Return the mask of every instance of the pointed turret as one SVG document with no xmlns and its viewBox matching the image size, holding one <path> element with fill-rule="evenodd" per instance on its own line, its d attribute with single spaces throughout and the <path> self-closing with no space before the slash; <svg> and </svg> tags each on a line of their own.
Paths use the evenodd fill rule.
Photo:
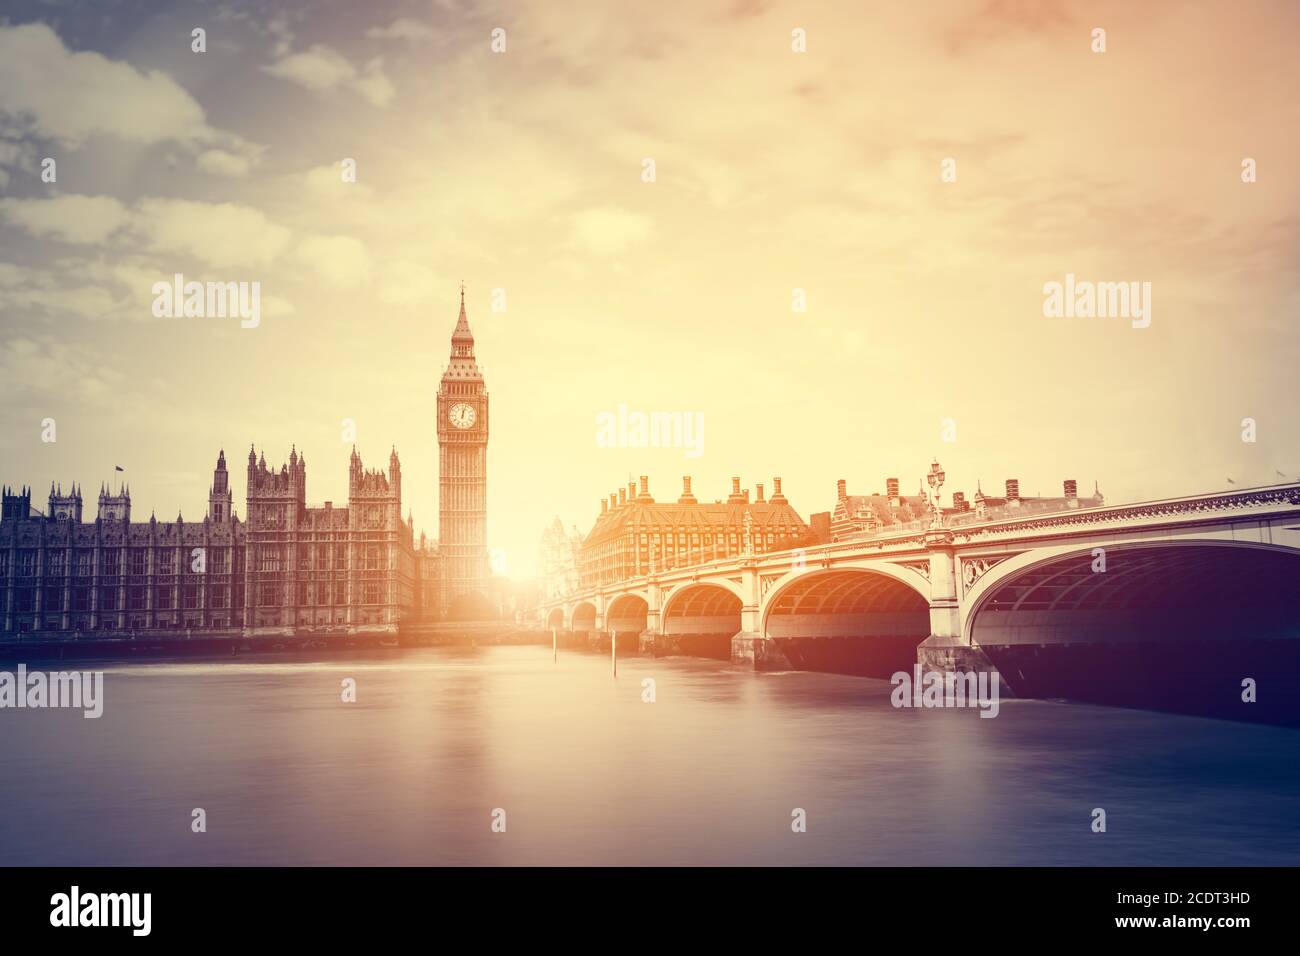
<svg viewBox="0 0 1300 956">
<path fill-rule="evenodd" d="M 228 521 L 232 513 L 232 493 L 229 487 L 229 478 L 223 448 L 219 453 L 213 476 L 212 485 L 210 491 L 208 511 L 206 517 L 214 522 Z M 250 464 L 252 454 L 250 450 Z"/>
<path fill-rule="evenodd" d="M 445 380 L 482 382 L 482 376 L 476 362 L 474 351 L 474 338 L 468 322 L 465 301 L 465 290 L 462 282 L 460 309 L 457 322 L 451 338 L 450 362 L 444 375 Z"/>
<path fill-rule="evenodd" d="M 473 336 L 468 323 L 465 302 L 465 288 L 462 282 L 460 290 L 460 306 L 458 320 L 453 333 L 452 339 L 453 347 L 459 342 L 468 345 L 472 355 Z"/>
</svg>

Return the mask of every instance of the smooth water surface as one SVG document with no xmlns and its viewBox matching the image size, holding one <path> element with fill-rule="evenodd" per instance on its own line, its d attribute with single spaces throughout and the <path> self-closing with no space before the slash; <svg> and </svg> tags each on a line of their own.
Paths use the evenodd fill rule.
<svg viewBox="0 0 1300 956">
<path fill-rule="evenodd" d="M 0 864 L 396 864 L 960 864 L 1300 864 L 1300 732 L 1281 728 L 1054 702 L 1004 700 L 996 719 L 980 719 L 977 710 L 895 710 L 885 681 L 811 673 L 756 674 L 718 662 L 686 658 L 621 660 L 617 679 L 601 654 L 530 647 L 398 649 L 360 654 L 105 666 L 105 715 L 89 721 L 78 711 L 0 710 Z M 1092 810 L 1105 808 L 1108 832 L 1092 833 Z M 357 702 L 341 702 L 342 680 L 357 680 Z M 195 807 L 206 810 L 207 833 L 190 832 Z M 791 832 L 793 809 L 807 811 L 807 833 Z M 494 809 L 505 810 L 506 833 L 492 832 Z M 643 702 L 643 679 L 654 678 L 654 703 Z"/>
</svg>

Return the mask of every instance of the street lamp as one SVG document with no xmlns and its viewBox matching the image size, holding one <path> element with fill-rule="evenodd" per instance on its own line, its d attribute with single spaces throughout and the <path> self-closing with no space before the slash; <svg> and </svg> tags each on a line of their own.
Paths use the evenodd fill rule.
<svg viewBox="0 0 1300 956">
<path fill-rule="evenodd" d="M 940 503 L 940 491 L 945 479 L 945 473 L 936 458 L 932 463 L 927 477 L 927 481 L 932 491 L 932 499 L 930 503 L 931 517 L 930 528 L 943 528 L 943 518 Z"/>
</svg>

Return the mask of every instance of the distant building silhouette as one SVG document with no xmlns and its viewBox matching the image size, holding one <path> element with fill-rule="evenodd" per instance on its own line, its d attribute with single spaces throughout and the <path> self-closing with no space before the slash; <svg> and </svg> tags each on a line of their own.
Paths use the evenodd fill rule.
<svg viewBox="0 0 1300 956">
<path fill-rule="evenodd" d="M 579 585 L 579 567 L 583 537 L 576 527 L 566 531 L 557 515 L 550 526 L 543 532 L 540 549 L 539 561 L 541 594 L 544 599 L 556 598 L 577 590 Z"/>
<path fill-rule="evenodd" d="M 601 501 L 601 513 L 581 546 L 579 568 L 580 586 L 595 586 L 649 573 L 652 569 L 665 570 L 739 555 L 794 547 L 808 534 L 808 528 L 781 491 L 781 478 L 774 478 L 771 498 L 765 498 L 763 484 L 757 484 L 755 499 L 751 502 L 749 489 L 740 488 L 740 478 L 733 478 L 731 493 L 724 502 L 702 503 L 692 494 L 690 476 L 683 478 L 683 492 L 676 502 L 658 502 L 650 495 L 647 476 L 640 476 L 640 490 L 634 482 Z"/>
<path fill-rule="evenodd" d="M 836 503 L 829 515 L 832 540 L 903 530 L 926 523 L 929 515 L 927 497 L 923 487 L 914 496 L 899 493 L 899 478 L 887 478 L 885 494 L 853 495 L 848 493 L 846 479 L 837 481 Z M 1100 507 L 1105 501 L 1098 489 L 1089 497 L 1079 498 L 1075 480 L 1065 480 L 1061 497 L 1021 497 L 1018 479 L 1006 479 L 1004 497 L 986 496 L 980 487 L 970 501 L 963 492 L 953 492 L 951 507 L 942 508 L 946 525 L 958 525 L 1005 516 L 1009 518 L 1036 512 L 1055 512 L 1079 508 Z M 813 515 L 814 523 L 821 516 Z"/>
</svg>

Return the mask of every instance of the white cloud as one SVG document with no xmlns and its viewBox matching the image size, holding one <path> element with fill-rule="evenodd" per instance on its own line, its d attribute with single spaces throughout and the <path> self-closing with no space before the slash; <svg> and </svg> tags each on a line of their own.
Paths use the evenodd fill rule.
<svg viewBox="0 0 1300 956">
<path fill-rule="evenodd" d="M 91 321 L 115 317 L 121 305 L 120 298 L 104 287 L 95 285 L 70 285 L 32 295 L 32 305 L 52 314 L 70 315 Z"/>
<path fill-rule="evenodd" d="M 11 266 L 0 270 L 0 312 L 25 319 L 36 315 L 95 320 L 121 317 L 123 300 L 81 267 L 84 262 L 75 259 L 62 262 L 54 269 Z"/>
<path fill-rule="evenodd" d="M 256 158 L 246 155 L 242 155 L 218 149 L 203 151 L 197 158 L 196 165 L 199 170 L 208 174 L 228 178 L 244 178 L 250 173 L 256 162 Z"/>
<path fill-rule="evenodd" d="M 0 262 L 0 289 L 4 289 L 5 287 L 16 286 L 25 281 L 28 270 L 12 263 Z"/>
<path fill-rule="evenodd" d="M 432 30 L 424 24 L 411 18 L 399 18 L 386 27 L 372 27 L 366 30 L 366 36 L 373 39 L 394 40 L 408 40 L 412 41 L 431 38 L 434 34 Z"/>
<path fill-rule="evenodd" d="M 0 138 L 0 188 L 4 187 L 9 181 L 11 177 L 10 168 L 32 173 L 36 172 L 38 165 L 36 151 L 31 144 Z"/>
<path fill-rule="evenodd" d="M 356 76 L 356 70 L 348 60 L 336 51 L 324 45 L 315 45 L 305 52 L 290 54 L 263 68 L 268 73 L 310 90 L 318 92 L 333 89 L 350 81 Z"/>
<path fill-rule="evenodd" d="M 19 335 L 0 344 L 0 377 L 7 385 L 0 395 L 5 404 L 16 404 L 20 397 L 53 395 L 62 399 L 96 403 L 120 396 L 119 390 L 125 375 L 111 362 L 105 362 L 102 353 L 97 349 L 57 335 Z"/>
<path fill-rule="evenodd" d="M 23 120 L 35 135 L 77 147 L 92 135 L 102 134 L 137 143 L 172 141 L 196 143 L 233 139 L 208 125 L 202 106 L 169 76 L 157 70 L 143 71 L 91 51 L 71 52 L 55 32 L 43 23 L 31 23 L 18 26 L 0 25 L 0 114 Z"/>
<path fill-rule="evenodd" d="M 34 237 L 72 243 L 97 244 L 128 223 L 130 215 L 125 207 L 114 198 L 103 196 L 66 195 L 47 199 L 0 199 L 0 218 L 22 229 Z"/>
<path fill-rule="evenodd" d="M 281 296 L 263 293 L 261 300 L 261 313 L 263 318 L 275 318 L 294 314 L 296 310 L 291 301 Z"/>
<path fill-rule="evenodd" d="M 582 211 L 573 218 L 574 237 L 590 251 L 602 255 L 616 255 L 625 251 L 628 247 L 649 237 L 653 230 L 653 223 L 647 217 L 613 206 L 603 206 Z"/>
<path fill-rule="evenodd" d="M 332 48 L 317 43 L 306 51 L 285 55 L 262 69 L 269 74 L 288 81 L 313 92 L 321 93 L 341 89 L 351 89 L 376 107 L 388 107 L 395 94 L 395 88 L 384 72 L 382 58 L 377 58 L 366 64 L 364 71 L 358 71 L 349 60 Z"/>
<path fill-rule="evenodd" d="M 445 300 L 455 285 L 422 264 L 407 260 L 399 260 L 386 265 L 380 278 L 379 296 L 382 303 L 399 306 L 410 306 L 435 302 L 440 295 Z"/>
<path fill-rule="evenodd" d="M 341 289 L 354 288 L 368 282 L 372 272 L 371 258 L 364 244 L 352 237 L 341 235 L 318 235 L 305 238 L 296 249 L 296 258 L 314 271 L 332 287 Z"/>
<path fill-rule="evenodd" d="M 256 208 L 233 203 L 210 203 L 185 200 L 150 198 L 142 201 L 132 223 L 132 230 L 151 251 L 162 253 L 184 253 L 218 268 L 260 266 L 274 260 L 290 242 L 290 230 L 272 221 Z"/>
<path fill-rule="evenodd" d="M 171 276 L 155 263 L 138 257 L 128 256 L 121 259 L 72 257 L 59 259 L 48 267 L 23 267 L 0 264 L 0 311 L 27 317 L 35 315 L 96 321 L 150 321 L 153 283 Z"/>
<path fill-rule="evenodd" d="M 359 178 L 357 182 L 345 182 L 342 177 L 342 166 L 341 161 L 312 168 L 302 175 L 302 181 L 311 192 L 321 198 L 340 200 L 357 198 L 368 199 L 373 196 L 373 189 Z"/>
<path fill-rule="evenodd" d="M 390 105 L 396 94 L 396 89 L 384 71 L 382 58 L 375 58 L 367 63 L 363 74 L 353 83 L 355 90 L 374 106 L 384 108 Z"/>
<path fill-rule="evenodd" d="M 275 55 L 280 56 L 284 55 L 290 48 L 294 38 L 293 32 L 289 25 L 287 18 L 281 13 L 272 18 L 266 25 L 266 33 L 274 38 L 275 42 L 274 51 Z"/>
</svg>

